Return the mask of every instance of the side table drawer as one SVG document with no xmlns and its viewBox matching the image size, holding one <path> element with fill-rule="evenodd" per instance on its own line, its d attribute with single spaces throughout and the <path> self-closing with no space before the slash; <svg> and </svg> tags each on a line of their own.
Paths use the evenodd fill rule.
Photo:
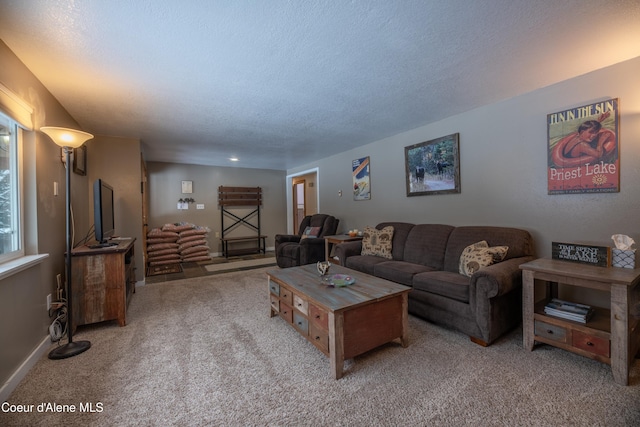
<svg viewBox="0 0 640 427">
<path fill-rule="evenodd" d="M 563 343 L 567 343 L 567 332 L 565 328 L 547 323 L 545 322 L 536 320 L 534 323 L 534 335 L 542 337 Z"/>
<path fill-rule="evenodd" d="M 610 357 L 610 341 L 606 339 L 594 336 L 578 331 L 573 331 L 572 340 L 572 346 L 594 354 L 601 355 L 601 356 Z"/>
</svg>

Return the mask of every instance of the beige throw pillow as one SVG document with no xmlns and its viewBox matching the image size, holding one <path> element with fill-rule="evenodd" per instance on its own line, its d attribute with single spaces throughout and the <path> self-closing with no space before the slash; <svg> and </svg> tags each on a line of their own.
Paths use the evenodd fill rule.
<svg viewBox="0 0 640 427">
<path fill-rule="evenodd" d="M 505 258 L 508 250 L 508 246 L 502 246 L 490 247 L 486 241 L 481 241 L 468 246 L 464 249 L 461 255 L 459 263 L 459 273 L 470 277 L 473 274 L 480 269 L 501 261 Z"/>
<path fill-rule="evenodd" d="M 361 255 L 373 255 L 382 257 L 388 259 L 392 259 L 392 241 L 394 230 L 393 226 L 387 226 L 379 230 L 373 227 L 368 226 L 364 228 Z"/>
</svg>

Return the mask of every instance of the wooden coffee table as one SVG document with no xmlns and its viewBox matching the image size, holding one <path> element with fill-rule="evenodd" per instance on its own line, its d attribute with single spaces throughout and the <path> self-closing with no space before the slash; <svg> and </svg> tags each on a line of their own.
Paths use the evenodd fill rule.
<svg viewBox="0 0 640 427">
<path fill-rule="evenodd" d="M 283 269 L 275 269 L 267 271 L 270 302 L 270 318 L 278 315 L 290 324 L 302 335 L 330 358 L 330 369 L 336 380 L 343 376 L 344 360 L 352 358 L 393 340 L 398 339 L 404 348 L 408 345 L 408 287 L 339 266 L 332 265 L 329 274 L 349 274 L 356 282 L 345 287 L 328 287 L 317 272 L 315 264 Z"/>
</svg>

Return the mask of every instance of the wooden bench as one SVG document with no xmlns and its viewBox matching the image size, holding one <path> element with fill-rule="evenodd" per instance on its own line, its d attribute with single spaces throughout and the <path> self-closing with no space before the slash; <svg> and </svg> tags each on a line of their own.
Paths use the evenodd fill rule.
<svg viewBox="0 0 640 427">
<path fill-rule="evenodd" d="M 227 259 L 231 255 L 245 254 L 254 253 L 265 253 L 266 249 L 266 235 L 258 235 L 256 236 L 234 237 L 225 237 L 221 238 L 223 254 Z M 242 242 L 250 242 L 255 240 L 257 248 L 248 248 L 236 249 L 232 251 L 229 250 L 229 244 L 237 243 Z"/>
</svg>

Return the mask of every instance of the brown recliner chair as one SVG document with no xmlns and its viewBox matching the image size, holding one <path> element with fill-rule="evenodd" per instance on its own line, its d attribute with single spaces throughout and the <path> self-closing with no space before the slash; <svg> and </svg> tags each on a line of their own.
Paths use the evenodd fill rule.
<svg viewBox="0 0 640 427">
<path fill-rule="evenodd" d="M 332 216 L 324 214 L 316 214 L 305 217 L 302 221 L 297 235 L 287 235 L 279 234 L 275 236 L 275 249 L 277 265 L 282 268 L 292 267 L 314 263 L 325 260 L 325 245 L 324 236 L 335 235 L 339 224 L 339 220 Z"/>
</svg>

